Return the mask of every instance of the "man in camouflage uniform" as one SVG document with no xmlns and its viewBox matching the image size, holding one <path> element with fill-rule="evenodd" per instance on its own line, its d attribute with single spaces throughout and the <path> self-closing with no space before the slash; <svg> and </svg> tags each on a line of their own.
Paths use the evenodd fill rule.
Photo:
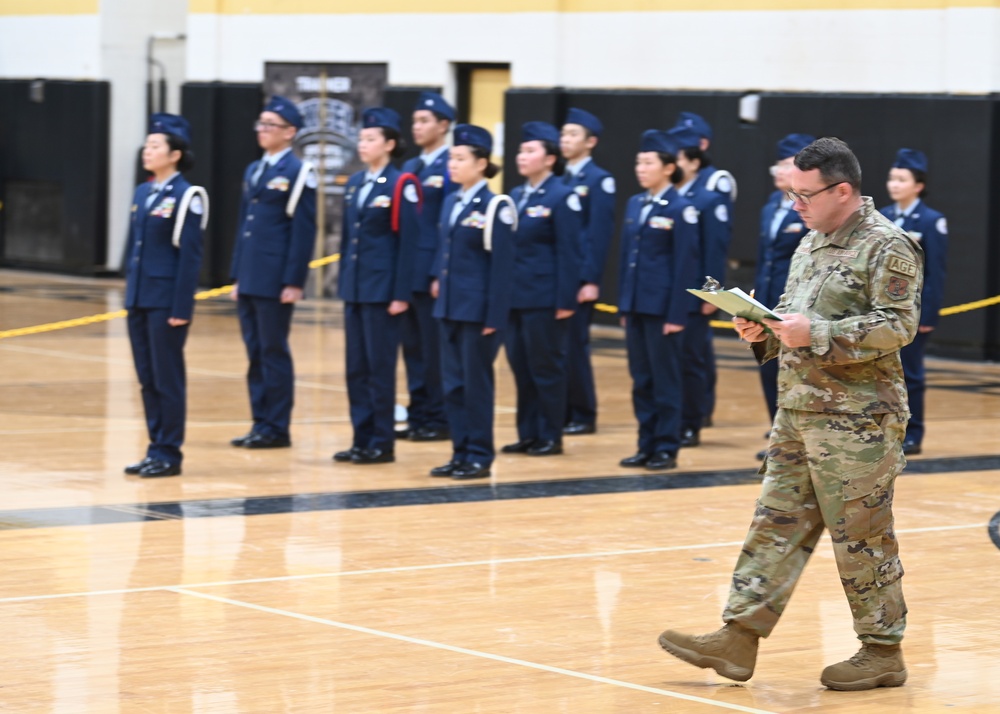
<svg viewBox="0 0 1000 714">
<path fill-rule="evenodd" d="M 900 583 L 903 573 L 893 526 L 892 504 L 894 481 L 905 465 L 901 446 L 908 418 L 907 395 L 898 351 L 912 340 L 918 328 L 923 256 L 917 244 L 875 209 L 871 198 L 860 195 L 861 171 L 853 152 L 839 139 L 823 137 L 796 154 L 789 196 L 810 231 L 802 240 L 793 258 L 785 291 L 776 309 L 783 321 L 765 320 L 766 327 L 737 317 L 734 325 L 741 338 L 749 341 L 759 362 L 779 358 L 779 404 L 763 468 L 763 487 L 746 541 L 737 562 L 721 631 L 694 637 L 667 630 L 658 638 L 662 648 L 687 662 L 742 682 L 753 674 L 759 638 L 770 635 L 825 527 L 830 530 L 839 572 L 862 647 L 856 655 L 823 671 L 820 682 L 835 690 L 856 690 L 903 685 L 907 675 L 900 649 L 907 614 Z"/>
</svg>

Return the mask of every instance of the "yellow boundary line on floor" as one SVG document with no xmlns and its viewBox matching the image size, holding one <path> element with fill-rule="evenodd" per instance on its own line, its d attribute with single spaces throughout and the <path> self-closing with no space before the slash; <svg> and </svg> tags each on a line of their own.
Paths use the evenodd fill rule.
<svg viewBox="0 0 1000 714">
<path fill-rule="evenodd" d="M 0 331 L 0 339 L 50 332 L 109 321 L 127 316 L 127 310 L 121 310 L 39 325 Z M 1000 294 L 993 297 L 945 308 L 939 311 L 940 316 L 949 316 L 1000 304 Z M 194 296 L 196 300 L 205 300 L 232 293 L 233 284 L 199 292 Z M 312 269 L 339 262 L 340 254 L 333 254 L 329 256 L 311 261 L 308 266 Z M 619 309 L 615 306 L 597 302 L 595 309 L 601 312 L 615 314 Z M 709 324 L 715 328 L 732 328 L 734 324 L 730 321 L 713 320 Z"/>
</svg>

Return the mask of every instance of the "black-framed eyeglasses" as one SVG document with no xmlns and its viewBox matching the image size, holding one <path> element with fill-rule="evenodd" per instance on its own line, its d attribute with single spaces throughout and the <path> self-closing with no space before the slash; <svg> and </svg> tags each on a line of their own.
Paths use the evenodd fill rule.
<svg viewBox="0 0 1000 714">
<path fill-rule="evenodd" d="M 292 125 L 288 124 L 285 124 L 270 122 L 258 121 L 254 123 L 254 129 L 257 131 L 268 131 L 280 128 L 286 128 Z"/>
<path fill-rule="evenodd" d="M 812 198 L 841 184 L 847 181 L 838 181 L 827 186 L 811 194 L 801 194 L 791 190 L 786 190 L 786 197 L 793 202 L 798 202 L 804 205 L 810 205 Z"/>
</svg>

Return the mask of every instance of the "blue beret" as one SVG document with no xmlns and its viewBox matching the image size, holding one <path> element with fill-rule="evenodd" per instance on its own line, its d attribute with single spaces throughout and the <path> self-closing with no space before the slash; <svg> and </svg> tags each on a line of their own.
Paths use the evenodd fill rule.
<svg viewBox="0 0 1000 714">
<path fill-rule="evenodd" d="M 666 131 L 652 129 L 644 132 L 641 138 L 639 152 L 651 152 L 666 153 L 676 155 L 680 147 L 672 136 Z"/>
<path fill-rule="evenodd" d="M 395 110 L 385 107 L 366 108 L 363 112 L 363 128 L 386 128 L 401 132 L 400 125 L 400 116 Z"/>
<path fill-rule="evenodd" d="M 485 149 L 488 153 L 492 153 L 493 143 L 491 135 L 486 129 L 478 126 L 466 124 L 459 124 L 454 128 L 453 146 L 460 146 L 465 145 Z"/>
<path fill-rule="evenodd" d="M 538 121 L 531 121 L 523 124 L 522 128 L 521 143 L 538 140 L 539 141 L 547 141 L 552 143 L 558 145 L 560 136 L 557 128 L 549 123 Z"/>
<path fill-rule="evenodd" d="M 569 108 L 564 124 L 573 124 L 582 126 L 595 136 L 600 136 L 603 130 L 603 124 L 596 116 L 586 111 L 576 108 Z"/>
<path fill-rule="evenodd" d="M 455 110 L 440 94 L 428 91 L 422 91 L 413 111 L 423 110 L 427 110 L 441 116 L 450 121 L 455 121 Z"/>
<path fill-rule="evenodd" d="M 926 155 L 920 151 L 907 148 L 903 148 L 898 151 L 893 167 L 920 171 L 926 173 L 928 168 L 928 163 Z"/>
<path fill-rule="evenodd" d="M 272 112 L 280 116 L 289 124 L 299 129 L 303 127 L 304 123 L 302 115 L 295 104 L 286 98 L 279 96 L 273 96 L 265 106 L 263 111 Z"/>
<path fill-rule="evenodd" d="M 691 112 L 680 112 L 676 126 L 685 126 L 694 130 L 701 138 L 705 138 L 711 141 L 713 134 L 712 129 L 708 122 L 701 116 Z"/>
<path fill-rule="evenodd" d="M 678 125 L 668 131 L 668 133 L 677 144 L 679 148 L 700 148 L 701 135 L 692 128 L 684 125 Z"/>
<path fill-rule="evenodd" d="M 189 145 L 191 144 L 189 123 L 183 116 L 164 113 L 155 113 L 150 117 L 148 134 L 160 133 L 174 136 L 182 140 Z"/>
<path fill-rule="evenodd" d="M 816 140 L 813 135 L 793 133 L 786 136 L 777 142 L 777 159 L 782 160 L 794 156 Z"/>
</svg>

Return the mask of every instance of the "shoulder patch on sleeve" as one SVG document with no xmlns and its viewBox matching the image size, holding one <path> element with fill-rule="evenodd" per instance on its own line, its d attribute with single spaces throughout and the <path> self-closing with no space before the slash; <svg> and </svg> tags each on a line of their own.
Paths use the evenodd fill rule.
<svg viewBox="0 0 1000 714">
<path fill-rule="evenodd" d="M 907 277 L 912 278 L 917 275 L 917 265 L 913 262 L 896 254 L 891 254 L 888 259 L 885 267 L 890 271 L 898 273 Z"/>
<path fill-rule="evenodd" d="M 501 222 L 507 225 L 513 225 L 514 221 L 514 215 L 513 211 L 509 205 L 503 205 L 498 212 L 498 217 Z"/>
<path fill-rule="evenodd" d="M 312 189 L 316 189 L 318 186 L 318 182 L 317 175 L 315 170 L 310 170 L 307 175 L 305 181 L 305 187 Z"/>
<path fill-rule="evenodd" d="M 575 193 L 571 193 L 567 199 L 567 204 L 570 209 L 574 211 L 578 212 L 582 210 L 582 206 L 579 195 Z"/>
<path fill-rule="evenodd" d="M 948 233 L 947 219 L 945 217 L 941 217 L 936 221 L 935 226 L 938 232 L 943 235 L 947 235 Z"/>
<path fill-rule="evenodd" d="M 714 213 L 717 220 L 723 223 L 727 223 L 729 219 L 728 210 L 724 204 L 720 204 L 716 206 Z"/>
<path fill-rule="evenodd" d="M 417 203 L 419 199 L 416 187 L 412 183 L 408 183 L 404 188 L 403 194 L 406 200 L 411 203 Z"/>
<path fill-rule="evenodd" d="M 616 185 L 615 180 L 612 176 L 608 176 L 603 179 L 601 183 L 601 187 L 603 191 L 609 194 L 614 194 L 616 190 Z"/>
<path fill-rule="evenodd" d="M 697 208 L 692 205 L 688 205 L 683 211 L 683 217 L 684 221 L 690 224 L 697 224 L 699 215 Z"/>
<path fill-rule="evenodd" d="M 197 215 L 202 215 L 204 211 L 204 207 L 203 202 L 200 196 L 195 195 L 191 200 L 189 206 L 189 210 L 193 213 Z"/>
<path fill-rule="evenodd" d="M 720 192 L 728 194 L 732 192 L 732 181 L 727 177 L 723 176 L 719 178 L 717 184 L 717 188 Z"/>
</svg>

